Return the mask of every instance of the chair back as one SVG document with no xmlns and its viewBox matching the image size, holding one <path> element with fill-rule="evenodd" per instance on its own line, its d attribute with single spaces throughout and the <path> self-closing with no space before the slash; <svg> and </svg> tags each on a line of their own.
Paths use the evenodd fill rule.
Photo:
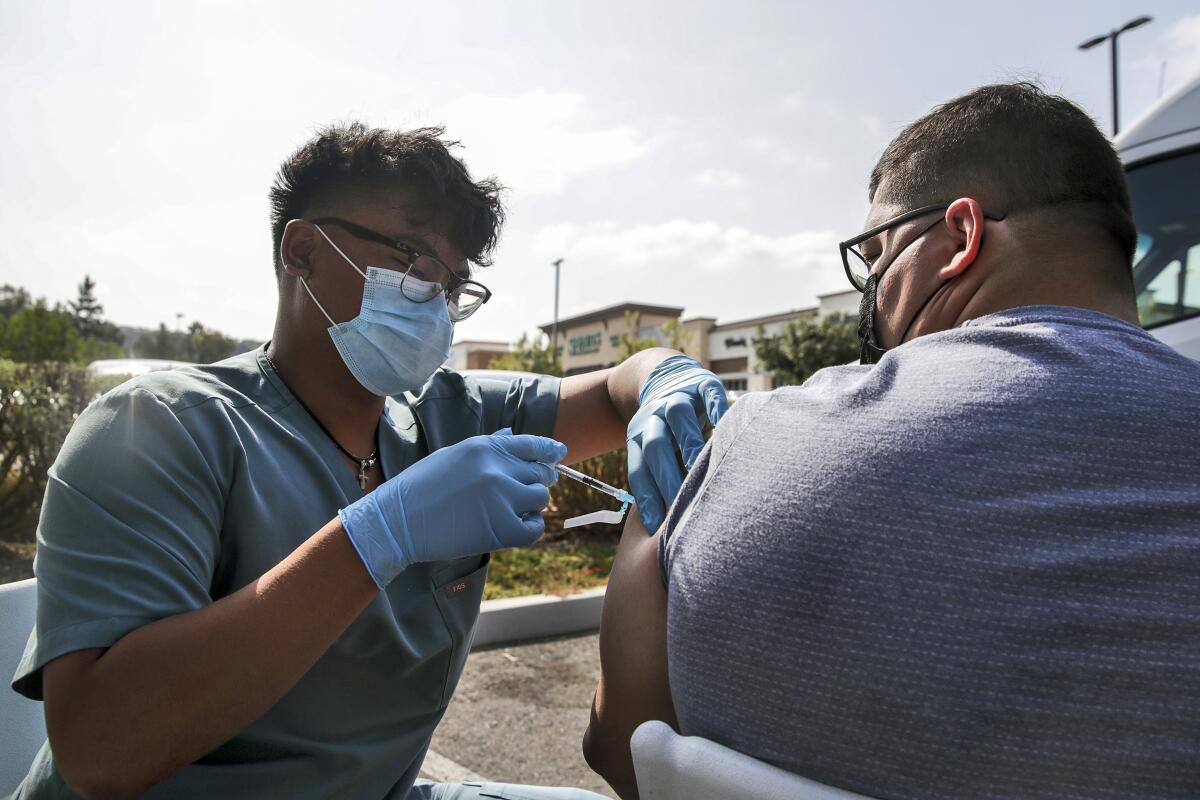
<svg viewBox="0 0 1200 800">
<path fill-rule="evenodd" d="M 817 783 L 701 737 L 678 735 L 666 722 L 648 721 L 638 727 L 630 742 L 640 800 L 743 800 L 748 797 L 757 800 L 872 800 L 867 797 Z"/>
<path fill-rule="evenodd" d="M 37 752 L 46 740 L 46 734 L 42 703 L 25 698 L 11 689 L 10 684 L 36 620 L 36 579 L 0 585 L 0 798 L 12 793 L 25 776 Z"/>
</svg>

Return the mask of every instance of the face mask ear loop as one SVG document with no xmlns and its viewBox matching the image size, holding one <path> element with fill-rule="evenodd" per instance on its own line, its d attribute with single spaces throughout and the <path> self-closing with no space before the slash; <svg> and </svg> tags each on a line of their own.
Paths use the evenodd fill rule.
<svg viewBox="0 0 1200 800">
<path fill-rule="evenodd" d="M 354 263 L 328 236 L 318 225 L 312 226 L 319 232 L 337 253 L 343 257 L 350 265 L 364 280 L 368 280 L 368 276 L 361 270 Z"/>
<path fill-rule="evenodd" d="M 302 277 L 300 278 L 302 285 L 318 308 L 334 328 L 336 328 L 340 333 L 340 325 L 331 318 L 317 299 L 305 279 Z"/>
</svg>

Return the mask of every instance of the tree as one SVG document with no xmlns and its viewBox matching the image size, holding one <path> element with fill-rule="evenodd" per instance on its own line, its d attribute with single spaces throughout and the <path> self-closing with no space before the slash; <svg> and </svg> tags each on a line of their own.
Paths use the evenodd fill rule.
<svg viewBox="0 0 1200 800">
<path fill-rule="evenodd" d="M 659 326 L 659 336 L 642 338 L 632 332 L 640 333 L 640 313 L 626 311 L 625 318 L 627 332 L 619 336 L 619 361 L 623 361 L 636 353 L 649 348 L 664 346 L 685 352 L 692 342 L 692 334 L 683 329 L 678 319 L 671 319 Z"/>
<path fill-rule="evenodd" d="M 660 327 L 662 333 L 668 347 L 684 352 L 692 345 L 693 337 L 691 333 L 683 329 L 679 319 L 670 319 Z"/>
<path fill-rule="evenodd" d="M 32 305 L 32 299 L 29 293 L 23 288 L 6 284 L 0 287 L 0 318 L 8 318 Z"/>
<path fill-rule="evenodd" d="M 107 339 L 99 338 L 88 338 L 82 340 L 79 362 L 83 364 L 89 364 L 94 361 L 108 359 L 120 359 L 125 357 L 125 351 L 121 345 Z"/>
<path fill-rule="evenodd" d="M 754 339 L 755 354 L 759 364 L 771 372 L 776 385 L 799 385 L 822 368 L 848 363 L 857 359 L 859 352 L 859 344 L 855 325 L 839 315 L 831 315 L 819 323 L 806 319 L 790 321 L 780 334 L 768 337 L 760 326 L 758 337 Z"/>
<path fill-rule="evenodd" d="M 228 357 L 233 354 L 234 342 L 232 338 L 211 329 L 206 329 L 200 322 L 193 322 L 188 331 L 189 360 L 199 363 L 212 363 Z"/>
<path fill-rule="evenodd" d="M 78 287 L 78 295 L 76 300 L 68 304 L 77 331 L 83 340 L 82 360 L 86 362 L 107 358 L 120 358 L 124 356 L 124 334 L 118 326 L 103 319 L 103 305 L 99 303 L 95 295 L 96 283 L 86 274 L 83 281 Z"/>
<path fill-rule="evenodd" d="M 233 339 L 215 330 L 207 328 L 197 321 L 192 323 L 186 332 L 171 331 L 161 322 L 157 330 L 142 334 L 134 344 L 133 349 L 136 356 L 142 358 L 152 358 L 200 363 L 210 363 L 224 359 L 233 354 L 235 343 Z"/>
<path fill-rule="evenodd" d="M 144 334 L 138 338 L 134 345 L 134 354 L 140 358 L 151 358 L 182 361 L 189 360 L 189 348 L 186 334 L 171 331 L 161 322 L 158 329 Z"/>
<path fill-rule="evenodd" d="M 636 353 L 651 348 L 661 346 L 658 338 L 640 338 L 640 312 L 625 311 L 625 325 L 626 331 L 620 334 L 619 345 L 618 362 L 623 362 Z"/>
<path fill-rule="evenodd" d="M 562 374 L 561 364 L 547 338 L 541 337 L 532 338 L 523 333 L 512 351 L 491 362 L 490 369 L 519 371 L 558 376 Z"/>
<path fill-rule="evenodd" d="M 48 308 L 44 300 L 40 299 L 31 305 L 17 312 L 3 322 L 0 332 L 0 356 L 21 363 L 44 362 L 71 362 L 79 360 L 82 354 L 82 341 L 75 327 L 74 321 L 70 314 L 60 308 Z"/>
<path fill-rule="evenodd" d="M 83 282 L 78 285 L 78 295 L 76 300 L 68 304 L 78 332 L 82 338 L 87 338 L 94 336 L 96 327 L 102 322 L 103 307 L 95 297 L 95 283 L 89 276 L 85 275 Z"/>
</svg>

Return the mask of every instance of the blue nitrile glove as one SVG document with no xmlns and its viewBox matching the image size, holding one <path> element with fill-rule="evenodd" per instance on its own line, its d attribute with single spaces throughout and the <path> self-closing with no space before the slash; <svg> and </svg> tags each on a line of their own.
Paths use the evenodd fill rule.
<svg viewBox="0 0 1200 800">
<path fill-rule="evenodd" d="M 646 528 L 653 534 L 662 523 L 666 512 L 682 485 L 683 474 L 679 467 L 675 452 L 677 447 L 686 468 L 690 470 L 704 445 L 700 421 L 705 415 L 714 426 L 729 408 L 726 392 L 719 378 L 693 358 L 677 354 L 666 359 L 655 367 L 646 378 L 640 393 L 640 408 L 629 423 L 627 434 L 629 484 Z"/>
<path fill-rule="evenodd" d="M 549 502 L 548 486 L 555 482 L 558 474 L 552 466 L 566 456 L 567 446 L 550 438 L 530 435 L 514 435 L 509 428 L 488 436 L 475 436 L 430 454 L 338 513 L 341 523 L 377 585 L 382 588 L 411 563 L 450 559 L 533 543 L 545 529 L 541 512 Z"/>
</svg>

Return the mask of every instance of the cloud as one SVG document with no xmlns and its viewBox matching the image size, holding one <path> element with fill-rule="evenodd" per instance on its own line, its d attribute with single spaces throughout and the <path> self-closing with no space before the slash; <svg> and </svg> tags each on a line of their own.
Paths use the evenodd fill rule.
<svg viewBox="0 0 1200 800">
<path fill-rule="evenodd" d="M 837 238 L 832 231 L 807 231 L 774 235 L 714 222 L 678 219 L 655 224 L 621 225 L 609 222 L 582 224 L 566 223 L 543 227 L 534 237 L 531 249 L 538 262 L 563 257 L 564 315 L 624 301 L 631 301 L 686 306 L 686 315 L 700 314 L 729 319 L 767 314 L 813 304 L 818 293 L 839 288 L 841 269 L 836 246 Z"/>
<path fill-rule="evenodd" d="M 608 270 L 619 271 L 639 270 L 673 261 L 687 264 L 689 268 L 711 273 L 737 274 L 748 264 L 766 264 L 788 270 L 801 270 L 827 264 L 831 256 L 836 260 L 836 238 L 832 231 L 811 231 L 775 236 L 753 232 L 742 226 L 724 226 L 712 221 L 702 222 L 674 220 L 665 223 L 624 226 L 606 222 L 583 225 L 564 223 L 543 228 L 534 239 L 534 251 L 542 255 L 568 251 L 575 257 L 603 262 Z"/>
<path fill-rule="evenodd" d="M 1164 31 L 1158 34 L 1156 46 L 1147 54 L 1135 59 L 1131 64 L 1132 69 L 1153 80 L 1153 85 L 1157 91 L 1161 79 L 1163 95 L 1174 87 L 1200 74 L 1200 14 L 1194 14 L 1180 19 Z"/>
<path fill-rule="evenodd" d="M 798 152 L 795 145 L 791 145 L 773 136 L 760 135 L 751 137 L 746 140 L 746 146 L 753 152 L 763 157 L 775 167 L 791 169 L 803 174 L 824 174 L 833 170 L 830 161 L 810 151 Z"/>
<path fill-rule="evenodd" d="M 862 113 L 858 115 L 858 120 L 864 130 L 871 139 L 876 140 L 882 139 L 885 135 L 882 121 L 878 116 L 867 113 Z"/>
<path fill-rule="evenodd" d="M 430 120 L 445 122 L 450 136 L 463 140 L 472 172 L 477 175 L 496 174 L 505 185 L 523 194 L 561 194 L 571 177 L 597 171 L 640 158 L 649 148 L 647 141 L 634 127 L 624 124 L 605 124 L 588 128 L 585 119 L 587 108 L 584 98 L 578 94 L 537 89 L 517 96 L 468 94 L 438 108 L 430 114 Z"/>
<path fill-rule="evenodd" d="M 1174 84 L 1191 78 L 1200 73 L 1200 13 L 1179 19 L 1163 36 L 1167 46 L 1165 59 L 1167 63 L 1168 79 Z"/>
<path fill-rule="evenodd" d="M 739 173 L 729 170 L 718 168 L 709 168 L 703 170 L 692 177 L 692 183 L 698 186 L 725 189 L 737 189 L 745 185 L 745 177 Z"/>
</svg>

